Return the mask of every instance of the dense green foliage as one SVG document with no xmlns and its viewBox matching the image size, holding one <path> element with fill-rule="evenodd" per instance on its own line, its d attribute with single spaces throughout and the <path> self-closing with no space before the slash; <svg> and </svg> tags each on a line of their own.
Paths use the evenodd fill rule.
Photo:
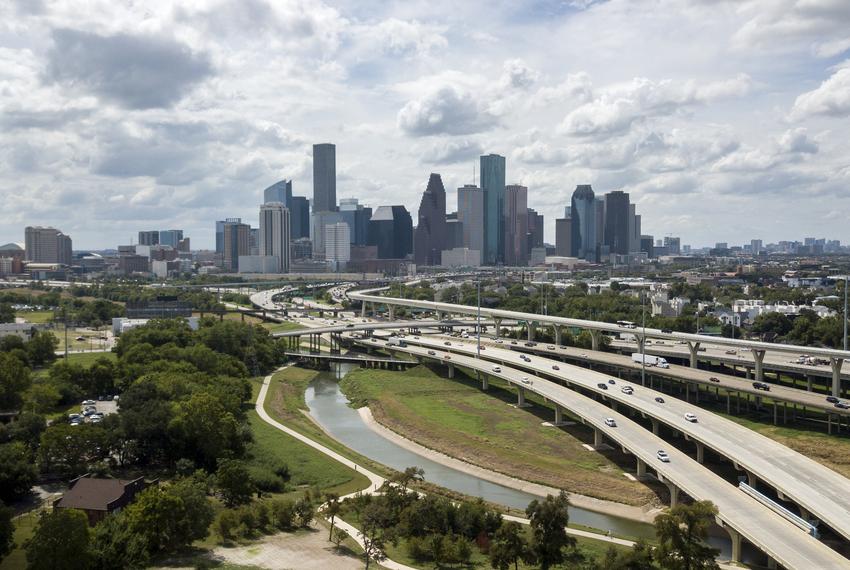
<svg viewBox="0 0 850 570">
<path fill-rule="evenodd" d="M 13 512 L 11 508 L 7 507 L 0 500 L 0 562 L 10 553 L 14 544 L 14 533 Z"/>
<path fill-rule="evenodd" d="M 88 567 L 91 562 L 90 543 L 90 532 L 86 515 L 81 511 L 70 509 L 57 509 L 40 515 L 34 534 L 27 547 L 27 569 L 32 570 L 76 570 Z"/>
</svg>

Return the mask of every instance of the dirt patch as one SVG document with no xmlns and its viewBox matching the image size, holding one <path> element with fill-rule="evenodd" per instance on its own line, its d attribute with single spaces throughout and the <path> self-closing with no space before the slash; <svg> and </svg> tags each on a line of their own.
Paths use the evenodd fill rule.
<svg viewBox="0 0 850 570">
<path fill-rule="evenodd" d="M 296 533 L 280 533 L 266 537 L 258 542 L 243 546 L 229 547 L 218 547 L 213 550 L 211 558 L 227 563 L 279 570 L 289 569 L 310 570 L 324 570 L 328 569 L 355 570 L 363 568 L 363 564 L 358 557 L 346 549 L 336 550 L 333 544 L 328 541 L 327 531 L 323 526 Z"/>
</svg>

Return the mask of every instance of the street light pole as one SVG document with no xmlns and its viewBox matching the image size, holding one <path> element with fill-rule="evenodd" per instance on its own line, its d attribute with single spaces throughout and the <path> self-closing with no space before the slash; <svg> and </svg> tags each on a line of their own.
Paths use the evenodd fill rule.
<svg viewBox="0 0 850 570">
<path fill-rule="evenodd" d="M 480 274 L 476 276 L 477 298 L 477 314 L 476 318 L 477 324 L 476 323 L 477 335 L 477 358 L 480 359 L 481 343 L 481 324 L 480 320 L 481 314 L 480 283 Z"/>
<path fill-rule="evenodd" d="M 645 291 L 641 290 L 642 312 L 642 331 L 641 354 L 641 382 L 642 386 L 645 386 L 645 346 L 646 342 L 645 327 Z"/>
<path fill-rule="evenodd" d="M 843 347 L 844 351 L 848 351 L 848 315 L 847 311 L 848 307 L 848 276 L 849 275 L 845 274 L 844 298 L 843 329 Z"/>
</svg>

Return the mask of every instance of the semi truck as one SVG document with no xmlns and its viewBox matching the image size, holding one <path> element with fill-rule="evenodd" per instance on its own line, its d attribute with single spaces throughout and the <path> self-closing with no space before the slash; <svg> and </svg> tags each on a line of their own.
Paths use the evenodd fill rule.
<svg viewBox="0 0 850 570">
<path fill-rule="evenodd" d="M 669 368 L 669 364 L 667 362 L 665 358 L 647 354 L 637 353 L 632 353 L 631 357 L 634 362 L 639 363 L 643 360 L 644 366 L 655 366 L 661 368 Z"/>
<path fill-rule="evenodd" d="M 395 336 L 388 338 L 387 343 L 388 345 L 392 346 L 407 347 L 406 342 L 402 339 L 396 336 Z"/>
</svg>

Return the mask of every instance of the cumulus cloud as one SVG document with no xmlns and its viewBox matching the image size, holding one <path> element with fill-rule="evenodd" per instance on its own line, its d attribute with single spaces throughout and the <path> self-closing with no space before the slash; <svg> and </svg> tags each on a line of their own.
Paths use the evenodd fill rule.
<svg viewBox="0 0 850 570">
<path fill-rule="evenodd" d="M 818 152 L 820 146 L 814 141 L 808 137 L 806 129 L 802 128 L 797 129 L 789 130 L 783 133 L 778 140 L 778 145 L 781 151 L 788 153 L 814 154 Z"/>
<path fill-rule="evenodd" d="M 671 115 L 686 107 L 704 104 L 720 98 L 744 95 L 749 90 L 750 80 L 748 76 L 741 74 L 737 78 L 700 84 L 694 81 L 683 82 L 670 80 L 655 81 L 645 78 L 637 78 L 628 83 L 614 86 L 600 90 L 593 99 L 567 114 L 561 125 L 561 132 L 574 136 L 610 136 L 628 131 L 632 124 L 651 117 Z"/>
<path fill-rule="evenodd" d="M 512 153 L 512 158 L 519 161 L 530 164 L 562 164 L 568 161 L 569 155 L 566 149 L 553 147 L 546 143 L 538 140 L 528 145 L 516 148 Z"/>
<path fill-rule="evenodd" d="M 193 52 L 186 45 L 165 37 L 138 36 L 122 33 L 104 36 L 94 33 L 60 28 L 52 33 L 53 45 L 48 54 L 48 64 L 44 75 L 48 81 L 93 94 L 100 98 L 131 109 L 167 108 L 176 103 L 200 82 L 212 75 L 213 69 L 207 54 Z"/>
<path fill-rule="evenodd" d="M 479 142 L 465 139 L 459 140 L 440 141 L 436 142 L 422 151 L 420 161 L 424 164 L 432 163 L 437 164 L 452 164 L 474 160 L 479 156 L 484 153 L 484 148 Z"/>
<path fill-rule="evenodd" d="M 797 97 L 791 111 L 790 116 L 794 121 L 813 115 L 823 115 L 835 117 L 850 116 L 850 68 L 841 68 L 814 90 L 802 94 Z"/>
<path fill-rule="evenodd" d="M 457 135 L 470 134 L 488 130 L 496 126 L 498 120 L 468 92 L 449 86 L 445 86 L 417 99 L 410 101 L 397 114 L 397 124 L 402 131 L 411 136 L 422 136 L 444 134 Z"/>
<path fill-rule="evenodd" d="M 499 83 L 503 88 L 526 89 L 532 86 L 539 79 L 539 73 L 530 67 L 520 58 L 506 60 L 503 65 L 503 73 Z"/>
</svg>

